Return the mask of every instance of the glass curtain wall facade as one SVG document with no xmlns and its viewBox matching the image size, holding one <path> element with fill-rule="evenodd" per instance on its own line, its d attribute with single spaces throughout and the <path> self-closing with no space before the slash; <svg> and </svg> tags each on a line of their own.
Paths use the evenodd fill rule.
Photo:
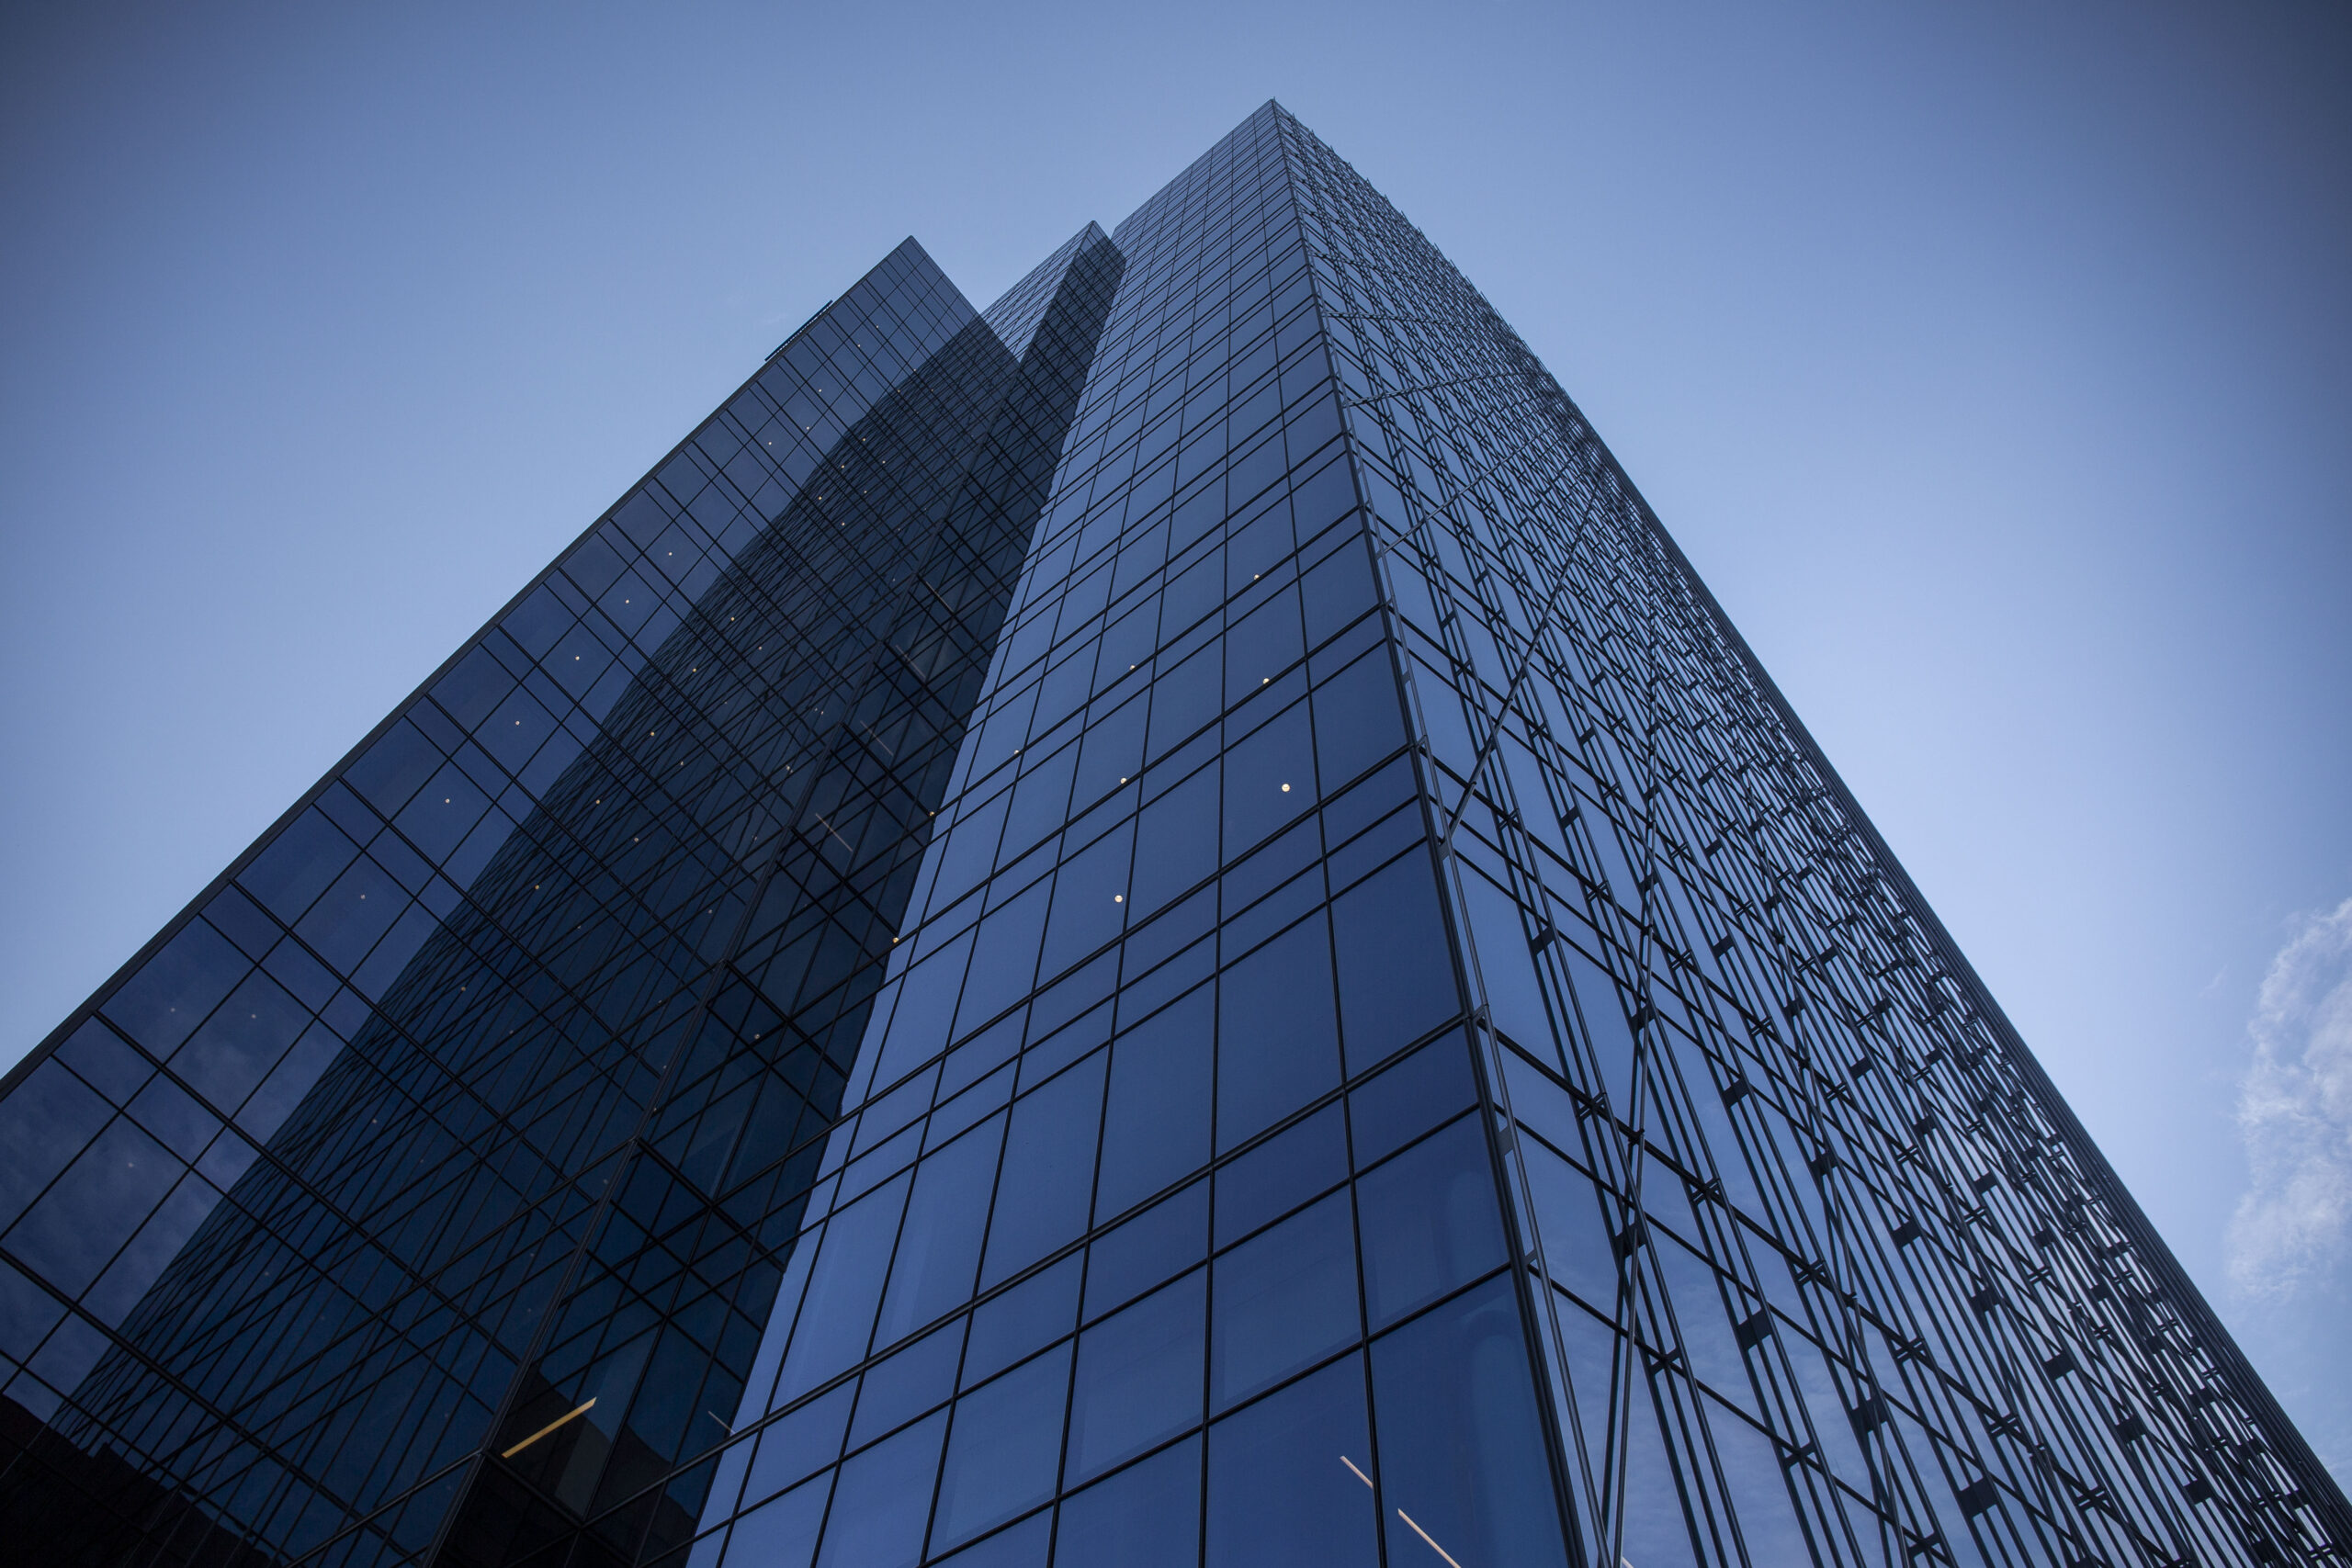
<svg viewBox="0 0 2352 1568">
<path fill-rule="evenodd" d="M 689 1532 L 701 1491 L 677 1462 L 711 1442 L 710 1407 L 733 1408 L 878 978 L 1120 268 L 1115 251 L 1091 224 L 983 319 L 910 240 L 814 320 L 15 1076 L 0 1109 L 0 1325 L 10 1366 L 0 1520 L 52 1562 L 507 1562 L 541 1546 L 620 1562 Z"/>
<path fill-rule="evenodd" d="M 0 1525 L 57 1562 L 1031 1568 L 1269 1564 L 2323 1563 L 2352 1551 L 2344 1501 L 2151 1231 L 1679 554 L 1556 383 L 1444 257 L 1324 144 L 1270 103 L 1108 235 L 1090 224 L 983 316 L 909 242 L 816 320 L 14 1075 L 0 1107 Z"/>
<path fill-rule="evenodd" d="M 1416 737 L 1452 933 L 1465 981 L 1510 1232 L 1524 1246 L 1525 1304 L 1559 1428 L 1571 1530 L 1587 1562 L 2254 1562 L 2336 1561 L 2352 1549 L 2342 1496 L 2241 1358 L 1668 537 L 1549 374 L 1433 246 L 1326 146 L 1290 121 L 1288 145 Z"/>
</svg>

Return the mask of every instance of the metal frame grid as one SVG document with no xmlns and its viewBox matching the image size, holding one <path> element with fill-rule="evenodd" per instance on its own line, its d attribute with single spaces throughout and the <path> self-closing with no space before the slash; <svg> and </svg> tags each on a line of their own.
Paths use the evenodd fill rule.
<svg viewBox="0 0 2352 1568">
<path fill-rule="evenodd" d="M 675 1461 L 711 1441 L 677 1407 L 729 1400 L 754 1345 L 813 1161 L 1078 391 L 1116 267 L 1104 236 L 1090 227 L 984 322 L 910 240 L 807 327 L 10 1077 L 0 1133 L 11 1454 L 0 1487 L 10 1526 L 68 1561 L 183 1562 L 202 1553 L 337 1563 L 498 1553 L 634 1493 L 635 1509 L 603 1523 L 625 1555 L 700 1506 Z M 601 1400 L 558 1438 L 518 1451 L 510 1430 L 581 1377 L 597 1377 Z M 724 1083 L 702 1069 L 713 1040 L 748 1033 Z"/>
<path fill-rule="evenodd" d="M 74 1561 L 1159 1568 L 1267 1563 L 2315 1562 L 2341 1559 L 2345 1505 L 2151 1232 L 1666 534 L 1548 373 L 1437 250 L 1305 127 L 1270 102 L 1107 236 L 1091 223 L 979 319 L 910 241 L 827 310 L 12 1077 L 0 1105 L 1 1517 Z"/>
<path fill-rule="evenodd" d="M 1577 1458 L 1566 1479 L 1593 1562 L 2321 1562 L 2345 1550 L 2342 1501 L 2130 1202 L 1653 516 L 1547 372 L 1421 234 L 1305 128 L 1286 120 L 1351 434 L 1358 444 L 1447 856 L 1452 913 L 1476 981 L 1512 1193 L 1529 1237 L 1558 1417 Z"/>
<path fill-rule="evenodd" d="M 1435 1540 L 1465 1562 L 1565 1561 L 1541 1412 L 1436 882 L 1428 806 L 1407 750 L 1394 659 L 1307 273 L 1280 115 L 1269 105 L 1117 229 L 1128 268 L 866 1042 L 691 1562 L 1159 1563 L 1429 1560 Z"/>
</svg>

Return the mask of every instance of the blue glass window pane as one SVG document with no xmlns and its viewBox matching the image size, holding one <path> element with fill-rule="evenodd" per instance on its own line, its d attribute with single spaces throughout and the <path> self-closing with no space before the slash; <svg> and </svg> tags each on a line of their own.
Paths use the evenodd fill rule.
<svg viewBox="0 0 2352 1568">
<path fill-rule="evenodd" d="M 1306 705 L 1301 703 L 1227 748 L 1224 764 L 1224 854 L 1229 862 L 1311 808 L 1317 799 L 1314 766 L 1312 732 Z"/>
<path fill-rule="evenodd" d="M 835 1215 L 824 1228 L 804 1309 L 775 1393 L 779 1401 L 788 1401 L 854 1365 L 866 1353 L 875 1314 L 909 1187 L 903 1175 Z"/>
<path fill-rule="evenodd" d="M 45 1194 L 6 1235 L 6 1246 L 54 1285 L 73 1295 L 86 1288 L 186 1169 L 182 1165 L 128 1120 L 118 1117 L 87 1146 Z"/>
<path fill-rule="evenodd" d="M 5 1262 L 0 1262 L 0 1354 L 20 1363 L 31 1356 L 45 1336 L 63 1314 L 65 1308 L 30 1279 Z"/>
<path fill-rule="evenodd" d="M 1079 1342 L 1067 1484 L 1087 1479 L 1196 1423 L 1200 1419 L 1206 1277 L 1204 1269 L 1161 1290 L 1087 1330 Z"/>
<path fill-rule="evenodd" d="M 188 925 L 146 962 L 105 1004 L 107 1018 L 158 1057 L 166 1055 L 198 1025 L 251 966 L 251 962 L 209 925 L 199 920 Z M 398 913 L 403 900 L 397 887 L 370 866 L 371 886 L 380 883 L 377 932 Z M 364 945 L 351 955 L 354 960 L 367 950 Z"/>
<path fill-rule="evenodd" d="M 240 888 L 227 886 L 205 900 L 205 922 L 237 946 L 245 957 L 257 959 L 277 944 L 277 921 L 272 919 Z"/>
<path fill-rule="evenodd" d="M 1566 1560 L 1520 1314 L 1507 1276 L 1498 1278 L 1374 1344 L 1374 1405 L 1381 1440 L 1379 1474 L 1391 1508 L 1400 1508 L 1447 1552 L 1464 1563 L 1555 1564 Z M 1389 1551 L 1398 1562 L 1421 1561 L 1428 1546 L 1393 1514 L 1387 1523 Z"/>
<path fill-rule="evenodd" d="M 1121 604 L 1115 620 L 1108 626 L 1098 647 L 1094 691 L 1106 691 L 1149 662 L 1157 642 L 1159 606 L 1155 599 L 1147 597 L 1139 604 L 1131 599 Z M 1145 543 L 1121 554 L 1121 576 L 1130 582 L 1146 571 L 1156 569 L 1156 563 L 1148 567 L 1142 564 L 1152 553 Z"/>
<path fill-rule="evenodd" d="M 1144 807 L 1138 820 L 1133 881 L 1129 895 L 1132 919 L 1150 914 L 1216 871 L 1219 861 L 1218 827 L 1218 770 L 1210 768 L 1198 773 Z"/>
<path fill-rule="evenodd" d="M 941 1559 L 932 1559 L 945 1568 L 1045 1568 L 1051 1541 L 1052 1514 L 1041 1513 Z"/>
<path fill-rule="evenodd" d="M 1351 1356 L 1211 1427 L 1208 1434 L 1205 1562 L 1212 1568 L 1297 1568 L 1301 1564 L 1351 1564 L 1378 1562 L 1377 1506 L 1374 1495 L 1351 1472 L 1345 1461 L 1371 1472 L 1362 1360 Z M 1487 1559 L 1498 1568 L 1509 1559 Z"/>
<path fill-rule="evenodd" d="M 203 919 L 231 939 L 248 957 L 260 959 L 278 942 L 281 933 L 277 923 L 267 917 L 248 895 L 232 885 L 207 901 L 203 907 Z"/>
<path fill-rule="evenodd" d="M 1155 674 L 1148 753 L 1156 761 L 1217 715 L 1221 677 L 1220 651 L 1213 647 L 1197 653 L 1172 668 Z"/>
<path fill-rule="evenodd" d="M 1097 1213 L 1113 1216 L 1209 1159 L 1212 1044 L 1211 991 L 1203 987 L 1119 1037 L 1113 1049 Z"/>
<path fill-rule="evenodd" d="M 1339 1192 L 1220 1257 L 1214 1265 L 1212 1401 L 1218 1409 L 1227 1406 L 1355 1340 L 1360 1331 L 1353 1228 L 1348 1192 Z"/>
<path fill-rule="evenodd" d="M 484 721 L 514 683 L 487 647 L 478 647 L 468 652 L 433 689 L 430 696 L 461 726 L 469 729 Z"/>
<path fill-rule="evenodd" d="M 1754 1562 L 1804 1562 L 1815 1557 L 1798 1516 L 1792 1510 L 1782 1467 L 1771 1438 L 1763 1431 L 1718 1405 L 1705 1407 L 1708 1429 L 1743 1542 Z M 1656 1537 L 1668 1533 L 1649 1529 L 1649 1510 L 1629 1511 L 1627 1553 L 1656 1542 Z M 1689 1553 L 1688 1532 L 1679 1517 L 1669 1520 L 1671 1544 L 1664 1546 L 1658 1560 L 1672 1563 L 1675 1552 Z"/>
<path fill-rule="evenodd" d="M 1329 934 L 1319 913 L 1226 970 L 1219 986 L 1217 1139 L 1220 1149 L 1233 1147 L 1338 1084 L 1340 1071 L 1331 993 Z"/>
<path fill-rule="evenodd" d="M 1306 637 L 1310 647 L 1319 645 L 1376 603 L 1376 586 L 1359 528 L 1347 531 L 1351 541 L 1321 560 L 1301 579 L 1306 604 Z M 1308 508 L 1303 502 L 1298 506 L 1302 532 L 1323 520 L 1310 520 Z M 1318 752 L 1323 739 L 1322 707 L 1318 697 L 1317 711 Z M 1342 779 L 1352 776 L 1353 769 L 1345 773 L 1327 773 L 1327 778 Z M 1390 694 L 1390 710 L 1396 709 L 1392 675 Z"/>
<path fill-rule="evenodd" d="M 365 962 L 351 976 L 352 987 L 372 999 L 380 999 L 438 925 L 437 919 L 424 906 L 413 904 L 403 909 L 399 919 L 376 944 Z"/>
<path fill-rule="evenodd" d="M 1219 1168 L 1216 1178 L 1216 1235 L 1219 1245 L 1228 1244 L 1344 1179 L 1349 1170 L 1346 1129 L 1340 1107 L 1334 1105 L 1315 1113 Z"/>
<path fill-rule="evenodd" d="M 1216 942 L 1202 937 L 1178 951 L 1170 959 L 1128 984 L 1120 997 L 1120 1015 L 1131 1022 L 1142 1021 L 1216 973 Z M 1216 888 L 1204 888 L 1167 917 L 1168 929 L 1154 931 L 1145 945 L 1162 935 L 1170 946 L 1185 936 L 1185 929 L 1199 931 L 1212 923 L 1196 918 L 1216 913 Z M 1156 955 L 1136 949 L 1133 966 L 1141 966 Z"/>
<path fill-rule="evenodd" d="M 345 771 L 344 781 L 389 818 L 397 815 L 422 784 L 443 763 L 442 755 L 410 721 L 402 720 L 396 723 Z"/>
<path fill-rule="evenodd" d="M 83 1311 L 102 1321 L 120 1324 L 220 1199 L 217 1189 L 192 1177 L 181 1179 L 141 1226 L 82 1301 Z"/>
<path fill-rule="evenodd" d="M 1245 520 L 1228 527 L 1228 591 L 1237 595 L 1288 555 L 1295 546 L 1287 496 L 1276 496 L 1271 505 L 1264 506 Z M 1230 499 L 1238 510 L 1257 493 L 1268 475 L 1231 492 Z M 1279 463 L 1282 455 L 1279 442 L 1272 445 L 1271 455 Z"/>
<path fill-rule="evenodd" d="M 922 1413 L 945 1403 L 956 1388 L 967 1320 L 959 1319 L 871 1365 L 861 1379 L 855 1420 L 849 1438 L 851 1447 L 862 1446 Z"/>
<path fill-rule="evenodd" d="M 1132 861 L 1132 824 L 1124 824 L 1066 861 L 1056 876 L 1049 919 L 1038 967 L 1039 976 L 1050 978 L 1119 933 L 1125 923 L 1125 899 Z"/>
<path fill-rule="evenodd" d="M 1311 820 L 1296 825 L 1227 870 L 1222 879 L 1223 906 L 1228 919 L 1226 944 L 1228 954 L 1238 954 L 1321 900 L 1322 879 L 1313 874 L 1322 848 L 1317 824 Z M 1280 897 L 1265 897 L 1286 882 Z"/>
<path fill-rule="evenodd" d="M 1077 748 L 1066 745 L 1050 756 L 1035 761 L 1035 750 L 1023 753 L 1024 773 L 1014 788 L 998 863 L 1005 864 L 1051 833 L 1058 831 L 1066 820 L 1077 760 Z"/>
<path fill-rule="evenodd" d="M 1316 908 L 1324 899 L 1324 881 L 1320 865 L 1306 865 L 1306 872 L 1247 910 L 1227 919 L 1223 936 L 1227 952 L 1243 952 Z M 1245 874 L 1227 874 L 1226 881 L 1226 908 L 1238 908 Z M 1241 869 L 1259 870 L 1259 861 L 1273 861 L 1292 845 L 1278 840 Z M 1281 866 L 1270 862 L 1262 870 L 1280 872 Z M 1312 822 L 1305 831 L 1312 836 Z"/>
<path fill-rule="evenodd" d="M 1358 1186 L 1370 1321 L 1376 1329 L 1503 1262 L 1507 1255 L 1491 1160 L 1478 1117 L 1466 1117 L 1361 1178 Z"/>
<path fill-rule="evenodd" d="M 52 1060 L 39 1065 L 14 1094 L 0 1102 L 0 1226 L 14 1219 L 70 1161 L 112 1114 L 111 1108 L 92 1089 Z"/>
<path fill-rule="evenodd" d="M 833 1477 L 828 1473 L 739 1517 L 729 1537 L 724 1560 L 729 1568 L 808 1568 Z"/>
<path fill-rule="evenodd" d="M 1451 951 L 1428 863 L 1422 855 L 1409 854 L 1340 897 L 1332 908 L 1348 1070 L 1363 1071 L 1463 1010 L 1453 972 Z"/>
<path fill-rule="evenodd" d="M 1408 759 L 1397 758 L 1353 785 L 1327 807 L 1324 816 L 1327 836 L 1335 848 L 1329 861 L 1330 886 L 1342 890 L 1411 845 L 1427 843 L 1427 828 Z"/>
<path fill-rule="evenodd" d="M 961 1382 L 968 1387 L 983 1381 L 1075 1327 L 1083 1258 L 1071 1256 L 981 1305 L 975 1313 Z"/>
<path fill-rule="evenodd" d="M 1532 1140 L 1522 1139 L 1522 1151 L 1549 1269 L 1555 1280 L 1606 1316 L 1614 1314 L 1618 1275 L 1608 1219 L 1602 1209 L 1600 1190 L 1581 1169 Z"/>
<path fill-rule="evenodd" d="M 276 1068 L 236 1114 L 237 1124 L 256 1140 L 266 1140 L 301 1101 L 345 1044 L 325 1024 L 313 1024 L 284 1055 Z"/>
<path fill-rule="evenodd" d="M 239 875 L 238 882 L 288 925 L 300 919 L 311 902 L 336 878 L 357 852 L 356 844 L 315 807 L 296 818 Z"/>
<path fill-rule="evenodd" d="M 931 908 L 941 909 L 967 894 L 987 875 L 999 844 L 1003 818 L 1010 802 L 1010 792 L 999 792 L 975 807 L 967 806 L 933 847 L 938 867 L 931 897 Z"/>
<path fill-rule="evenodd" d="M 1057 1568 L 1193 1568 L 1198 1562 L 1201 1499 L 1201 1444 L 1195 1437 L 1064 1500 L 1060 1506 L 1054 1561 Z"/>
<path fill-rule="evenodd" d="M 56 1104 L 54 1112 L 65 1115 L 62 1125 L 51 1121 L 51 1108 L 60 1079 L 44 1077 L 54 1069 L 38 1066 L 23 1086 L 0 1105 L 0 1169 L 12 1168 L 24 1156 L 29 1140 L 37 1138 L 58 1148 L 69 1147 L 103 1121 L 107 1112 L 94 1101 L 78 1135 L 71 1129 L 79 1119 Z M 84 1081 L 118 1104 L 125 1102 L 153 1074 L 152 1065 L 97 1018 L 90 1018 L 78 1027 L 57 1049 L 54 1055 Z M 47 1162 L 47 1173 L 52 1173 L 62 1159 Z M 37 1168 L 45 1162 L 27 1159 L 26 1165 Z M 0 1190 L 6 1190 L 5 1179 L 0 1179 Z"/>
<path fill-rule="evenodd" d="M 830 1391 L 774 1423 L 761 1434 L 744 1489 L 744 1498 L 753 1501 L 834 1462 L 842 1451 L 844 1430 L 856 1388 L 852 1383 Z"/>
<path fill-rule="evenodd" d="M 966 1395 L 957 1403 L 939 1495 L 939 1517 L 934 1529 L 933 1550 L 953 1546 L 1052 1495 L 1061 1450 L 1065 1405 L 1069 1385 L 1070 1352 L 1066 1345 Z"/>
<path fill-rule="evenodd" d="M 979 1258 L 990 1191 L 1006 1119 L 1001 1115 L 926 1157 L 917 1169 L 877 1332 L 877 1343 L 888 1344 L 968 1300 Z"/>
<path fill-rule="evenodd" d="M 1181 1272 L 1207 1256 L 1209 1236 L 1209 1183 L 1198 1182 L 1143 1212 L 1133 1219 L 1096 1236 L 1090 1246 L 1086 1293 L 1086 1315 L 1096 1317 Z"/>
<path fill-rule="evenodd" d="M 1381 648 L 1361 658 L 1315 689 L 1311 696 L 1317 761 L 1328 788 L 1335 791 L 1402 746 L 1405 739 L 1396 681 L 1386 649 Z"/>
<path fill-rule="evenodd" d="M 1086 1225 L 1094 1177 L 1094 1160 L 1102 1111 L 1106 1055 L 1099 1054 L 1015 1103 L 991 1218 L 982 1284 L 986 1287 L 1012 1275 L 1081 1233 Z"/>
<path fill-rule="evenodd" d="M 1226 700 L 1228 705 L 1245 699 L 1304 655 L 1297 595 L 1285 589 L 1231 625 L 1226 635 Z"/>
<path fill-rule="evenodd" d="M 1027 890 L 1002 907 L 990 911 L 978 926 L 972 960 L 952 1032 L 959 1035 L 978 1028 L 1033 988 L 1047 904 L 1047 889 L 1042 885 Z"/>
<path fill-rule="evenodd" d="M 1020 1063 L 1020 1084 L 1023 1092 L 1037 1086 L 1104 1043 L 1112 1034 L 1113 1009 L 1105 1004 L 1115 981 L 1116 952 L 1103 953 L 1036 997 L 1029 1011 L 1028 1032 L 1032 1040 Z"/>
<path fill-rule="evenodd" d="M 1687 1371 L 1712 1390 L 1752 1409 L 1754 1399 L 1741 1349 L 1735 1337 L 1734 1323 L 1753 1309 L 1753 1300 L 1734 1290 L 1732 1309 L 1727 1312 L 1721 1278 L 1707 1259 L 1681 1242 L 1653 1228 L 1648 1251 L 1665 1277 L 1676 1332 L 1686 1357 Z"/>
<path fill-rule="evenodd" d="M 840 1469 L 834 1499 L 819 1559 L 820 1568 L 911 1568 L 921 1555 L 947 1416 L 944 1411 L 847 1460 Z M 758 1568 L 757 1558 L 747 1558 L 742 1568 Z"/>
<path fill-rule="evenodd" d="M 220 1111 L 232 1114 L 311 1021 L 309 1012 L 267 976 L 257 973 L 247 976 L 203 1025 L 170 1059 L 173 1069 Z"/>
<path fill-rule="evenodd" d="M 1302 480 L 1294 481 L 1293 500 L 1300 537 L 1314 537 L 1333 519 L 1356 504 L 1356 491 L 1346 462 L 1334 460 Z M 1310 355 L 1310 359 L 1320 364 L 1320 355 Z M 1295 250 L 1290 254 L 1295 261 L 1297 254 Z M 1293 451 L 1305 450 L 1294 446 Z M 1298 288 L 1296 280 L 1290 287 Z"/>
<path fill-rule="evenodd" d="M 1359 1167 L 1371 1165 L 1418 1135 L 1474 1103 L 1476 1092 L 1467 1044 L 1460 1036 L 1447 1036 L 1431 1043 L 1351 1089 L 1349 1101 L 1354 1156 Z"/>
<path fill-rule="evenodd" d="M 1092 723 L 1083 739 L 1073 796 L 1073 807 L 1082 808 L 1141 773 L 1145 721 L 1149 701 L 1148 692 L 1125 702 L 1119 708 Z"/>
<path fill-rule="evenodd" d="M 1608 1103 L 1621 1111 L 1631 1104 L 1631 1081 L 1634 1043 L 1621 993 L 1612 979 L 1594 962 L 1572 944 L 1561 944 L 1600 1082 L 1587 1087 L 1604 1093 Z"/>
<path fill-rule="evenodd" d="M 490 808 L 491 800 L 456 763 L 444 766 L 396 818 L 403 834 L 429 859 L 438 864 L 447 859 Z"/>
<path fill-rule="evenodd" d="M 1551 1021 L 1534 965 L 1521 907 L 1506 893 L 1476 871 L 1464 871 L 1460 882 L 1475 937 L 1479 973 L 1496 1028 L 1543 1060 L 1557 1061 Z"/>
<path fill-rule="evenodd" d="M 298 934 L 340 972 L 352 974 L 404 908 L 407 901 L 403 890 L 382 868 L 365 857 L 355 862 L 311 909 L 297 928 Z M 153 1049 L 155 1042 L 141 1037 Z"/>
<path fill-rule="evenodd" d="M 1171 581 L 1164 596 L 1162 630 L 1171 633 L 1186 629 L 1224 601 L 1223 566 L 1214 551 L 1183 568 Z"/>
</svg>

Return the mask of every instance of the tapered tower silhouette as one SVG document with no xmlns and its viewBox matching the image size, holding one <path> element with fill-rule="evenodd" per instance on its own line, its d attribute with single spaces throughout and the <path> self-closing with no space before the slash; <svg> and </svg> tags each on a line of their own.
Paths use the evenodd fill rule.
<svg viewBox="0 0 2352 1568">
<path fill-rule="evenodd" d="M 1108 235 L 1091 223 L 983 313 L 910 240 L 804 328 L 7 1078 L 0 1119 L 0 1531 L 49 1563 L 1038 1568 L 1254 1564 L 2324 1563 L 2352 1553 L 2352 1516 L 1637 492 L 1549 373 L 1428 240 L 1301 123 L 1269 103 Z"/>
</svg>

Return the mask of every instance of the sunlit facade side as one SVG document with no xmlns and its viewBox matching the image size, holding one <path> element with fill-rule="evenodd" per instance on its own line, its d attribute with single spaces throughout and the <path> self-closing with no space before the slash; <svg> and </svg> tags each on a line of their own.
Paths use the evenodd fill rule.
<svg viewBox="0 0 2352 1568">
<path fill-rule="evenodd" d="M 1238 1564 L 2326 1563 L 2352 1552 L 2345 1503 L 2118 1183 L 1662 528 L 1548 371 L 1428 241 L 1302 124 L 1269 103 L 1107 235 L 1091 223 L 982 315 L 910 241 L 826 310 L 14 1074 L 0 1102 L 0 1523 L 57 1562 L 718 1568 L 1238 1568 Z"/>
<path fill-rule="evenodd" d="M 813 1203 L 715 1492 L 695 1562 L 1605 1563 L 2321 1562 L 2342 1531 L 2341 1499 L 2187 1283 L 1667 536 L 1553 378 L 1433 247 L 1311 133 L 1271 106 L 1114 231 L 1130 266 Z M 1311 388 L 1329 373 L 1340 400 L 1350 496 Z"/>
<path fill-rule="evenodd" d="M 1531 1303 L 1569 1460 L 1563 1481 L 1587 1562 L 2259 1562 L 2338 1561 L 2352 1546 L 2343 1498 L 2160 1242 L 1664 530 L 1547 371 L 1430 243 L 1325 145 L 1290 121 L 1306 229 L 1415 719 L 1458 953 L 1473 987 L 1498 1156 L 1531 1268 Z"/>
</svg>

